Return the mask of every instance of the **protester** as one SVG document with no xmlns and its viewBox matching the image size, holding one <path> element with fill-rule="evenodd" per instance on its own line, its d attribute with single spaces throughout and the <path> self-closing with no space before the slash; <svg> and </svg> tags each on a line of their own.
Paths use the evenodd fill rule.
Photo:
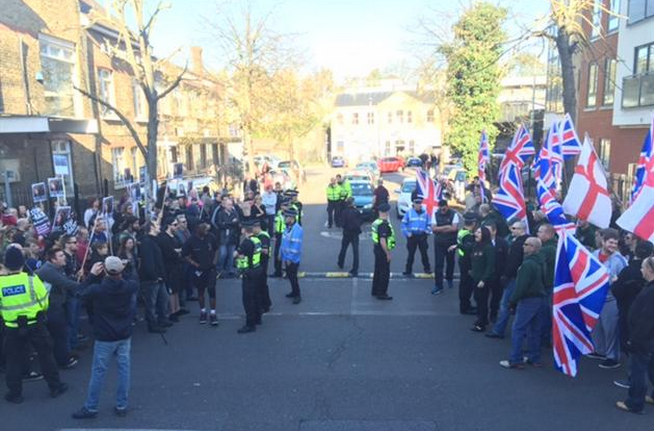
<svg viewBox="0 0 654 431">
<path fill-rule="evenodd" d="M 474 298 L 477 305 L 477 319 L 474 325 L 471 329 L 476 332 L 484 332 L 488 323 L 488 302 L 490 286 L 494 276 L 495 268 L 495 249 L 491 242 L 491 234 L 487 227 L 481 226 L 475 232 L 475 246 L 472 253 L 471 266 L 471 277 L 475 287 L 474 294 Z"/>
<path fill-rule="evenodd" d="M 443 292 L 443 277 L 444 259 L 445 261 L 445 278 L 449 288 L 453 288 L 454 260 L 454 252 L 450 247 L 457 244 L 457 233 L 459 221 L 459 216 L 454 210 L 450 209 L 447 200 L 441 199 L 438 203 L 438 208 L 434 213 L 431 223 L 431 227 L 434 234 L 434 242 L 435 256 L 434 267 L 435 283 L 431 293 L 435 295 L 439 294 Z"/>
<path fill-rule="evenodd" d="M 145 304 L 145 313 L 148 326 L 148 331 L 152 333 L 163 333 L 173 324 L 169 321 L 167 308 L 168 304 L 168 295 L 165 284 L 165 279 L 166 269 L 161 250 L 157 238 L 160 232 L 160 228 L 157 222 L 150 221 L 143 226 L 146 233 L 142 239 L 139 249 L 139 255 L 141 263 L 139 269 L 140 280 L 143 293 L 143 300 Z"/>
<path fill-rule="evenodd" d="M 169 319 L 173 322 L 179 321 L 179 316 L 186 314 L 181 310 L 179 298 L 179 292 L 181 291 L 183 282 L 182 275 L 183 260 L 181 256 L 182 244 L 178 239 L 175 233 L 178 227 L 178 219 L 171 216 L 163 221 L 162 227 L 162 231 L 157 238 L 166 271 L 165 282 L 169 296 Z"/>
<path fill-rule="evenodd" d="M 216 272 L 215 272 L 217 253 L 216 239 L 209 231 L 209 224 L 202 223 L 197 226 L 195 234 L 182 246 L 182 257 L 191 265 L 193 273 L 193 281 L 198 291 L 198 298 L 200 310 L 199 324 L 206 324 L 209 316 L 210 326 L 218 326 L 218 322 L 216 312 Z M 208 317 L 205 302 L 205 290 L 209 297 L 210 312 Z"/>
<path fill-rule="evenodd" d="M 235 275 L 234 262 L 234 252 L 238 243 L 239 233 L 239 217 L 233 203 L 232 199 L 228 197 L 222 197 L 221 206 L 216 209 L 212 217 L 212 224 L 218 234 L 219 253 L 217 269 L 220 273 L 220 277 L 232 277 Z"/>
<path fill-rule="evenodd" d="M 346 208 L 342 211 L 341 218 L 343 233 L 341 244 L 341 248 L 338 257 L 337 264 L 340 269 L 343 269 L 347 250 L 350 244 L 352 245 L 353 260 L 353 264 L 349 274 L 354 277 L 358 276 L 359 262 L 359 236 L 361 233 L 361 227 L 362 223 L 361 214 L 354 206 L 354 199 L 351 197 L 346 200 Z"/>
</svg>

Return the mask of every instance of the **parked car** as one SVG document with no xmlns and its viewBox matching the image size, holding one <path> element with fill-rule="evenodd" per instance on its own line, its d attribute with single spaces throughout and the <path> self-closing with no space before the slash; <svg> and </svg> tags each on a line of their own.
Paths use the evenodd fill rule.
<svg viewBox="0 0 654 431">
<path fill-rule="evenodd" d="M 358 180 L 356 181 L 351 181 L 350 184 L 354 201 L 354 205 L 361 214 L 364 220 L 370 220 L 374 217 L 373 206 L 374 188 L 370 182 Z"/>
<path fill-rule="evenodd" d="M 372 184 L 374 180 L 371 174 L 366 170 L 353 170 L 355 171 L 350 171 L 345 174 L 344 179 L 350 182 L 355 181 L 366 181 Z"/>
<path fill-rule="evenodd" d="M 384 157 L 378 161 L 378 166 L 381 173 L 385 173 L 396 172 L 404 168 L 404 163 L 402 159 L 396 155 L 392 157 Z"/>
<path fill-rule="evenodd" d="M 301 165 L 297 160 L 287 160 L 281 161 L 277 164 L 277 169 L 283 170 L 295 177 L 296 182 L 300 183 L 304 183 L 306 180 L 306 175 L 305 171 Z"/>
<path fill-rule="evenodd" d="M 396 213 L 398 218 L 402 218 L 412 205 L 411 195 L 417 186 L 417 182 L 415 178 L 405 178 L 403 181 L 400 189 L 394 191 L 399 194 L 396 207 Z"/>
<path fill-rule="evenodd" d="M 347 163 L 343 156 L 333 156 L 331 160 L 331 166 L 335 168 L 340 168 L 347 167 Z"/>
<path fill-rule="evenodd" d="M 279 182 L 284 190 L 291 189 L 295 189 L 297 185 L 293 179 L 286 171 L 282 170 L 273 170 L 269 172 L 272 184 Z"/>
<path fill-rule="evenodd" d="M 416 157 L 411 157 L 406 160 L 405 167 L 410 168 L 420 168 L 424 165 L 421 159 Z"/>
<path fill-rule="evenodd" d="M 378 166 L 376 162 L 374 161 L 368 161 L 364 162 L 361 162 L 356 165 L 356 170 L 365 170 L 372 174 L 373 180 L 373 184 L 379 178 L 381 174 Z"/>
</svg>

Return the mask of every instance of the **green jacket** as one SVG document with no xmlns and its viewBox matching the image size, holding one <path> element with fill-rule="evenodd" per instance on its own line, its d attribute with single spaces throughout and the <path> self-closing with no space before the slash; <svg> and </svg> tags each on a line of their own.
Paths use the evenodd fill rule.
<svg viewBox="0 0 654 431">
<path fill-rule="evenodd" d="M 557 238 L 552 238 L 552 239 L 542 244 L 542 247 L 540 251 L 541 256 L 544 262 L 545 276 L 544 278 L 546 291 L 551 292 L 553 288 L 556 255 L 557 243 Z"/>
<path fill-rule="evenodd" d="M 509 301 L 511 308 L 515 307 L 519 301 L 526 298 L 543 297 L 546 293 L 544 283 L 544 261 L 543 256 L 539 253 L 524 256 L 523 262 L 519 268 L 517 273 L 515 289 Z"/>
<path fill-rule="evenodd" d="M 486 285 L 492 281 L 495 268 L 495 249 L 490 243 L 481 250 L 475 248 L 472 253 L 471 266 L 471 275 L 475 285 L 480 281 L 484 281 Z"/>
<path fill-rule="evenodd" d="M 588 225 L 586 228 L 582 229 L 579 227 L 577 228 L 575 236 L 579 241 L 591 251 L 597 249 L 596 242 L 596 231 L 597 231 L 596 227 L 592 225 Z"/>
</svg>

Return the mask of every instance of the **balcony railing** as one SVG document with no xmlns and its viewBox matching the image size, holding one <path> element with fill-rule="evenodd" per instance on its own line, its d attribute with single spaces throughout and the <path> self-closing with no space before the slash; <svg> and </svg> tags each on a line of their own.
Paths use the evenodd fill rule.
<svg viewBox="0 0 654 431">
<path fill-rule="evenodd" d="M 654 105 L 654 72 L 630 76 L 623 78 L 622 105 L 623 108 L 634 108 Z"/>
</svg>

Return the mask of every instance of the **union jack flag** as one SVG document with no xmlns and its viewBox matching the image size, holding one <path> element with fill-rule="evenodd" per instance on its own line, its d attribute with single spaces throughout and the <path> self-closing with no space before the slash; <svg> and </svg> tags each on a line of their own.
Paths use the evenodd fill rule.
<svg viewBox="0 0 654 431">
<path fill-rule="evenodd" d="M 442 198 L 442 187 L 440 183 L 433 180 L 425 170 L 420 169 L 416 171 L 417 190 L 419 196 L 423 197 L 423 204 L 426 208 L 426 211 L 430 218 L 432 215 L 438 205 L 438 201 Z"/>
<path fill-rule="evenodd" d="M 482 202 L 483 202 L 485 197 L 484 193 L 486 177 L 486 166 L 489 161 L 490 155 L 488 139 L 487 134 L 484 129 L 481 134 L 480 145 L 478 160 L 478 175 L 480 182 L 480 191 Z"/>
<path fill-rule="evenodd" d="M 524 222 L 527 229 L 527 233 L 529 233 L 522 181 L 520 169 L 513 163 L 509 163 L 501 173 L 499 183 L 499 190 L 493 197 L 493 204 L 506 220 L 518 219 Z"/>
<path fill-rule="evenodd" d="M 564 120 L 560 124 L 560 140 L 562 147 L 562 151 L 563 157 L 567 159 L 578 155 L 581 153 L 582 145 L 581 141 L 580 141 L 571 118 L 569 114 L 566 114 Z"/>
<path fill-rule="evenodd" d="M 605 302 L 609 287 L 609 275 L 604 265 L 583 246 L 571 233 L 565 231 L 560 234 L 557 250 L 553 295 L 553 317 L 552 321 L 553 351 L 556 368 L 565 374 L 574 377 L 577 373 L 577 361 L 581 355 L 589 354 L 594 351 L 591 333 L 596 324 Z"/>
<path fill-rule="evenodd" d="M 576 227 L 574 223 L 566 219 L 563 209 L 560 203 L 557 201 L 553 190 L 545 184 L 542 180 L 538 179 L 537 184 L 537 194 L 541 210 L 545 213 L 550 223 L 559 234 L 563 231 L 569 231 L 573 233 L 576 231 Z"/>
<path fill-rule="evenodd" d="M 634 183 L 630 199 L 630 203 L 634 203 L 633 202 L 640 192 L 645 182 L 647 175 L 647 166 L 649 162 L 654 154 L 654 147 L 653 143 L 654 137 L 654 116 L 653 114 L 649 130 L 645 137 L 639 159 L 637 165 L 634 177 Z"/>
<path fill-rule="evenodd" d="M 513 140 L 510 146 L 506 151 L 500 166 L 500 177 L 509 165 L 513 164 L 520 170 L 525 164 L 529 158 L 535 155 L 535 149 L 530 134 L 524 125 L 520 125 L 514 136 Z"/>
<path fill-rule="evenodd" d="M 562 175 L 563 159 L 560 141 L 560 136 L 557 123 L 553 123 L 548 135 L 545 143 L 541 148 L 534 162 L 535 176 L 537 180 L 542 180 L 545 185 L 550 189 L 555 190 L 560 182 Z"/>
</svg>

